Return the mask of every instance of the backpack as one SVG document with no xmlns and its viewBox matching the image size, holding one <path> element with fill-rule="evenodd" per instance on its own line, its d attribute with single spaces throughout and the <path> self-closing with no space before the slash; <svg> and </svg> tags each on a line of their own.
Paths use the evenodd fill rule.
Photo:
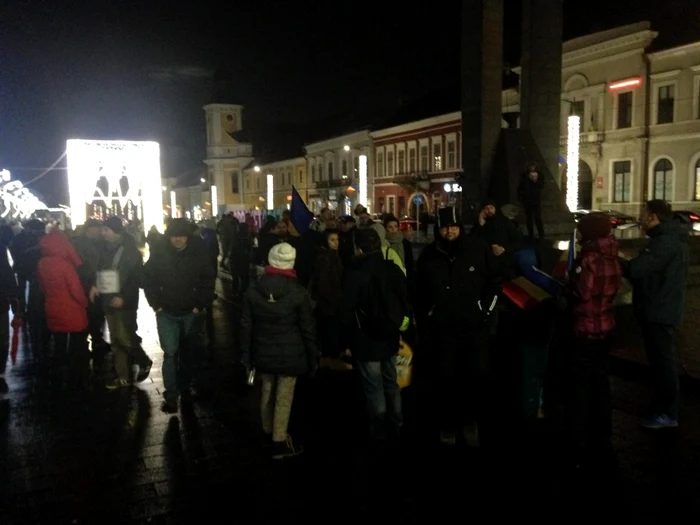
<svg viewBox="0 0 700 525">
<path fill-rule="evenodd" d="M 359 308 L 357 314 L 358 326 L 373 339 L 382 340 L 399 334 L 405 317 L 410 317 L 410 309 L 404 274 L 395 263 L 389 259 L 387 249 L 387 257 L 384 258 L 382 275 L 372 274 L 370 281 L 367 295 L 363 307 Z"/>
</svg>

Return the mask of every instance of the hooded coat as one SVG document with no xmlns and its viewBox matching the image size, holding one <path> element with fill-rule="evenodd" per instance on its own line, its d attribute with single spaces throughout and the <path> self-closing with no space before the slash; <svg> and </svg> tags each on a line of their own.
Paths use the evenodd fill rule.
<svg viewBox="0 0 700 525">
<path fill-rule="evenodd" d="M 42 256 L 38 264 L 38 277 L 41 289 L 45 297 L 45 309 L 47 324 L 50 331 L 54 333 L 78 333 L 86 331 L 88 326 L 87 310 L 88 302 L 83 286 L 78 276 L 77 269 L 83 264 L 76 251 L 68 239 L 63 233 L 56 231 L 43 237 L 39 244 Z"/>
<path fill-rule="evenodd" d="M 297 376 L 315 372 L 317 368 L 318 352 L 316 341 L 316 328 L 309 294 L 294 278 L 284 275 L 274 275 L 266 274 L 248 290 L 243 301 L 240 338 L 241 361 L 248 366 L 253 366 L 258 373 Z"/>
</svg>

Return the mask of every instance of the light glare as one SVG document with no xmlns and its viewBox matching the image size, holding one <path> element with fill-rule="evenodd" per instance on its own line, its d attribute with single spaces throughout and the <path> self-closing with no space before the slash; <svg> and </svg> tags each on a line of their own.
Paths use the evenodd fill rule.
<svg viewBox="0 0 700 525">
<path fill-rule="evenodd" d="M 570 115 L 568 119 L 567 159 L 567 180 L 566 205 L 572 213 L 578 209 L 578 186 L 579 164 L 580 121 L 580 117 L 576 115 Z"/>
</svg>

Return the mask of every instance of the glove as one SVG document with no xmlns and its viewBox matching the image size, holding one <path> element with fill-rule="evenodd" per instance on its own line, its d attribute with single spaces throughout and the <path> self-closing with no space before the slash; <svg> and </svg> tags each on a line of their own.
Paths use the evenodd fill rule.
<svg viewBox="0 0 700 525">
<path fill-rule="evenodd" d="M 405 332 L 409 328 L 411 323 L 411 319 L 409 317 L 405 316 L 403 319 L 402 326 L 401 324 L 400 330 L 401 332 Z"/>
</svg>

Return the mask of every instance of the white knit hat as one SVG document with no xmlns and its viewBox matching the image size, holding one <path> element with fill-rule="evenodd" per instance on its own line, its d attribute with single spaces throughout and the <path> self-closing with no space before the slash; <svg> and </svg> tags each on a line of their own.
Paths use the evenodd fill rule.
<svg viewBox="0 0 700 525">
<path fill-rule="evenodd" d="M 294 268 L 296 253 L 296 249 L 287 243 L 279 243 L 272 247 L 268 255 L 268 259 L 270 266 L 282 270 L 290 270 Z"/>
</svg>

